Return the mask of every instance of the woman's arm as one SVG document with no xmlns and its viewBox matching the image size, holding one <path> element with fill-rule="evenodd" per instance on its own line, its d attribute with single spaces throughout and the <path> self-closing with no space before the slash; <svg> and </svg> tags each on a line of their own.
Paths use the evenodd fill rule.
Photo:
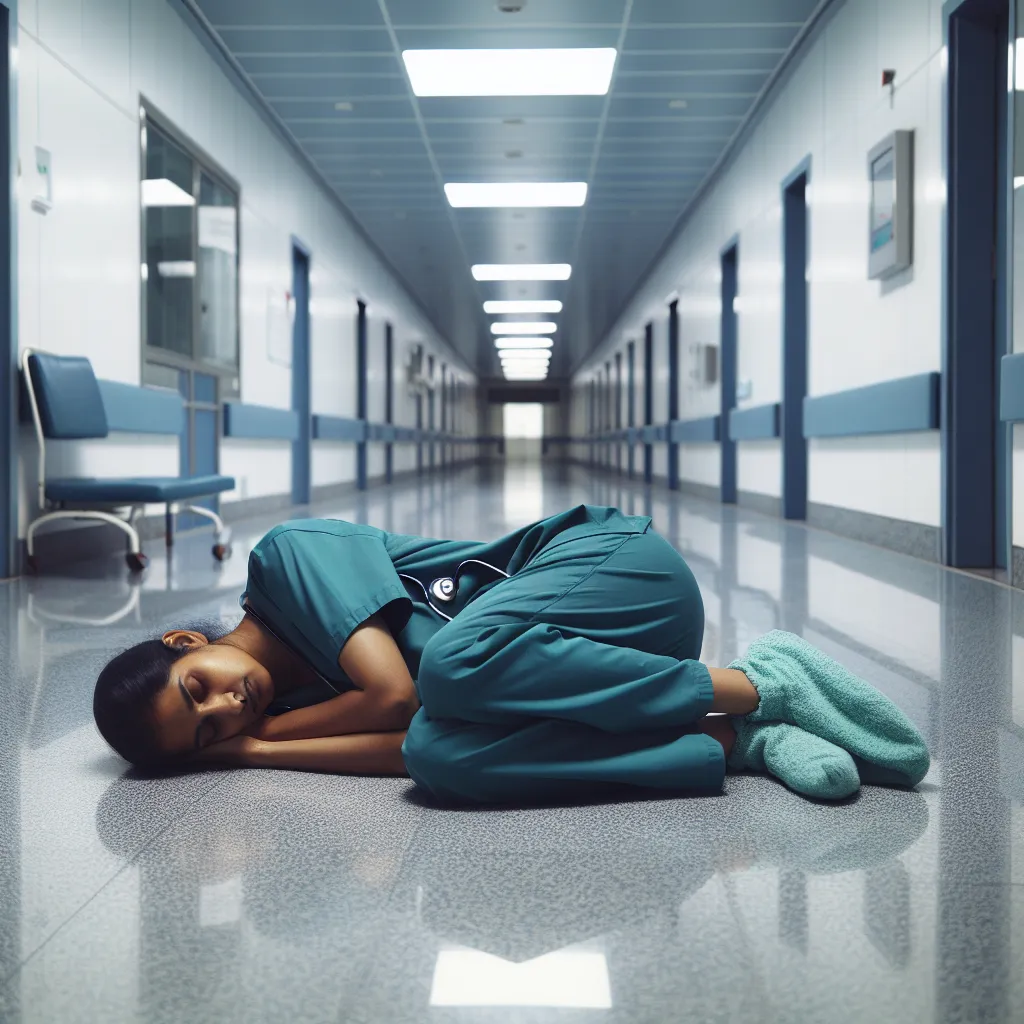
<svg viewBox="0 0 1024 1024">
<path fill-rule="evenodd" d="M 262 720 L 252 734 L 257 738 L 272 741 L 301 740 L 361 733 L 376 733 L 406 729 L 419 706 L 411 676 L 395 641 L 380 616 L 374 616 L 352 633 L 339 654 L 339 666 L 357 688 L 318 704 Z"/>
<path fill-rule="evenodd" d="M 239 767 L 277 768 L 337 774 L 403 776 L 407 774 L 401 754 L 405 732 L 386 732 L 295 740 L 267 741 L 244 735 L 238 735 L 204 748 L 196 758 L 200 761 Z"/>
</svg>

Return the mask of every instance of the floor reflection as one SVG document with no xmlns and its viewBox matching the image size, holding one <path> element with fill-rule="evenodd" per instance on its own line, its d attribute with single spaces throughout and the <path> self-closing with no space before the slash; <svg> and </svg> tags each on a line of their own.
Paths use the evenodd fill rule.
<svg viewBox="0 0 1024 1024">
<path fill-rule="evenodd" d="M 606 803 L 560 810 L 441 812 L 417 802 L 406 781 L 337 779 L 288 773 L 209 773 L 158 780 L 135 778 L 105 751 L 91 724 L 91 680 L 109 652 L 188 619 L 236 617 L 247 552 L 274 519 L 236 524 L 234 557 L 220 570 L 210 566 L 206 547 L 184 535 L 169 560 L 154 551 L 151 573 L 135 584 L 103 564 L 0 587 L 0 1020 L 438 1021 L 479 1012 L 489 1020 L 692 1019 L 1011 1021 L 1024 1001 L 1024 595 L 1000 585 L 804 528 L 575 466 L 492 463 L 341 497 L 312 510 L 407 532 L 486 539 L 580 501 L 616 504 L 632 514 L 648 514 L 688 559 L 706 598 L 705 659 L 726 664 L 767 628 L 794 629 L 851 666 L 898 702 L 928 736 L 935 766 L 917 794 L 870 788 L 843 806 L 812 805 L 766 779 L 730 776 L 724 797 Z"/>
</svg>

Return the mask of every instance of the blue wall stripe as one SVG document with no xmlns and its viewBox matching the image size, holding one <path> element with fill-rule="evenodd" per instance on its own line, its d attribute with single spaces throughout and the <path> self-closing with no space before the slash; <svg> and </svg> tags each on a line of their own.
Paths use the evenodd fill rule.
<svg viewBox="0 0 1024 1024">
<path fill-rule="evenodd" d="M 685 420 L 677 420 L 669 423 L 670 437 L 673 442 L 716 442 L 720 440 L 720 418 L 717 414 L 707 417 Z"/>
<path fill-rule="evenodd" d="M 1024 420 L 1024 353 L 1016 353 L 1003 356 L 1001 360 L 1000 385 L 1000 418 L 1004 421 L 1019 422 Z"/>
<path fill-rule="evenodd" d="M 804 436 L 809 437 L 835 437 L 898 433 L 938 429 L 940 424 L 940 373 L 930 372 L 822 396 L 809 396 L 804 399 Z"/>
<path fill-rule="evenodd" d="M 226 402 L 223 407 L 224 429 L 224 437 L 255 439 L 277 439 L 295 441 L 299 436 L 299 417 L 297 411 L 236 402 Z"/>
<path fill-rule="evenodd" d="M 313 415 L 313 421 L 312 438 L 318 440 L 325 440 L 358 442 L 364 442 L 367 437 L 367 425 L 364 420 L 323 415 Z"/>
<path fill-rule="evenodd" d="M 171 390 L 137 386 L 123 383 L 99 379 L 98 383 L 106 414 L 109 429 L 116 432 L 179 435 L 183 432 L 185 424 L 183 400 L 180 394 Z"/>
<path fill-rule="evenodd" d="M 729 419 L 729 436 L 734 441 L 778 438 L 780 434 L 780 403 L 774 403 L 745 409 L 731 409 Z"/>
</svg>

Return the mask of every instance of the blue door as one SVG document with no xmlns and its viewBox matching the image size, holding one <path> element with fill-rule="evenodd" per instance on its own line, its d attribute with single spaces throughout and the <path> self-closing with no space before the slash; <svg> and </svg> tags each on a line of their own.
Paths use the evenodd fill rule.
<svg viewBox="0 0 1024 1024">
<path fill-rule="evenodd" d="M 389 322 L 385 328 L 385 424 L 393 424 L 393 328 Z M 391 483 L 393 479 L 393 444 L 388 440 L 385 449 L 385 478 L 387 483 Z"/>
<path fill-rule="evenodd" d="M 678 300 L 670 302 L 668 324 L 668 362 L 669 368 L 668 391 L 668 418 L 671 423 L 679 418 L 679 327 Z M 679 481 L 678 454 L 678 443 L 670 441 L 668 447 L 668 483 L 670 490 L 678 489 Z"/>
<path fill-rule="evenodd" d="M 784 519 L 806 519 L 807 495 L 807 444 L 803 432 L 803 402 L 807 392 L 807 290 L 806 275 L 808 247 L 806 190 L 809 172 L 805 169 L 783 185 L 783 375 L 781 423 L 782 463 L 782 502 Z"/>
<path fill-rule="evenodd" d="M 293 246 L 293 274 L 292 293 L 294 304 L 293 344 L 292 357 L 292 409 L 298 413 L 299 427 L 298 437 L 292 442 L 292 503 L 299 505 L 309 504 L 311 496 L 311 396 L 309 310 L 309 256 L 297 246 Z"/>
<path fill-rule="evenodd" d="M 736 444 L 729 436 L 729 416 L 736 403 L 737 369 L 737 321 L 735 302 L 738 290 L 738 257 L 737 246 L 733 245 L 721 255 L 721 326 L 720 423 L 721 469 L 720 500 L 724 503 L 736 503 L 737 497 Z"/>
<path fill-rule="evenodd" d="M 627 345 L 627 428 L 635 428 L 635 342 L 631 340 Z M 631 440 L 628 446 L 628 475 L 632 480 L 635 470 L 635 453 L 634 446 Z"/>
<path fill-rule="evenodd" d="M 356 357 L 356 418 L 365 422 L 368 416 L 368 377 L 367 338 L 368 326 L 366 304 L 360 300 L 357 304 Z M 367 441 L 357 441 L 357 489 L 365 490 L 367 483 Z"/>
<path fill-rule="evenodd" d="M 653 323 L 648 323 L 645 327 L 644 350 L 644 423 L 647 427 L 653 424 L 653 373 L 654 369 L 653 350 Z M 652 482 L 653 472 L 653 446 L 649 443 L 644 443 L 644 481 L 648 484 Z"/>
<path fill-rule="evenodd" d="M 1006 282 L 1011 190 L 1007 157 L 1008 115 L 1006 57 L 1009 45 L 1007 3 L 994 0 L 968 0 L 953 9 L 947 2 L 948 86 L 947 116 L 948 160 L 946 323 L 943 383 L 943 448 L 945 492 L 943 554 L 945 563 L 962 568 L 1007 569 L 1009 549 L 1009 426 L 998 421 L 999 367 L 1008 346 Z"/>
</svg>

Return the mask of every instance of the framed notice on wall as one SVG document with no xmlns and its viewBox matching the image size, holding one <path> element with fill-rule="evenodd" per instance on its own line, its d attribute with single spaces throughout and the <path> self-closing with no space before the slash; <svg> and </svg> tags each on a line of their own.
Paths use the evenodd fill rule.
<svg viewBox="0 0 1024 1024">
<path fill-rule="evenodd" d="M 908 268 L 912 262 L 913 210 L 913 131 L 896 131 L 887 136 L 869 151 L 867 165 L 870 184 L 868 275 L 870 279 L 886 278 Z"/>
</svg>

